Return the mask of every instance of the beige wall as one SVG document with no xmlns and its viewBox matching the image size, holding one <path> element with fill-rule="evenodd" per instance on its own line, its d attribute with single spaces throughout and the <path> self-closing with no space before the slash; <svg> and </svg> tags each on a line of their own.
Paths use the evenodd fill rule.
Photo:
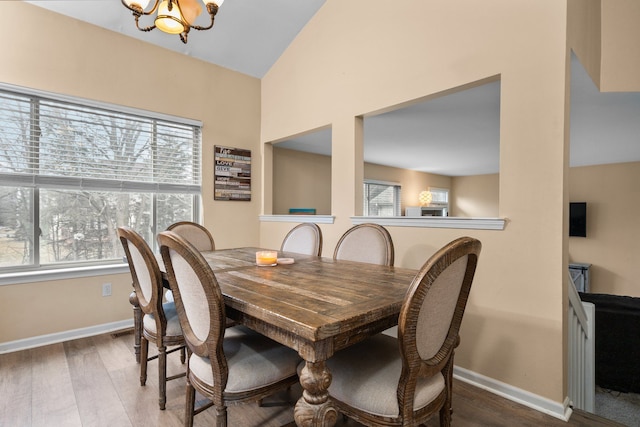
<svg viewBox="0 0 640 427">
<path fill-rule="evenodd" d="M 568 36 L 571 41 L 570 45 L 580 60 L 582 65 L 591 77 L 596 87 L 600 87 L 601 61 L 601 0 L 568 0 L 569 13 L 571 17 L 568 27 Z"/>
<path fill-rule="evenodd" d="M 640 212 L 640 162 L 606 165 L 578 167 L 570 169 L 570 201 L 587 202 L 587 238 L 569 237 L 569 252 L 570 262 L 591 263 L 591 292 L 640 297 L 640 264 L 637 259 L 640 252 L 638 240 L 638 212 Z"/>
<path fill-rule="evenodd" d="M 572 17 L 569 27 L 570 45 L 574 50 L 597 87 L 603 92 L 636 91 L 640 90 L 640 74 L 637 69 L 640 58 L 640 50 L 638 42 L 640 38 L 640 27 L 637 20 L 640 15 L 640 3 L 636 0 L 568 0 L 569 10 Z"/>
<path fill-rule="evenodd" d="M 331 215 L 331 157 L 293 150 L 274 147 L 273 164 L 273 214 L 288 214 L 290 208 L 315 208 L 318 215 Z"/>
<path fill-rule="evenodd" d="M 587 263 L 591 265 L 591 292 L 640 297 L 640 263 L 636 262 L 636 256 L 639 252 L 638 243 L 638 228 L 637 212 L 640 212 L 640 162 L 574 167 L 569 169 L 569 201 L 586 202 L 588 206 L 587 225 L 587 238 L 573 237 L 569 238 L 569 262 Z M 456 177 L 452 179 L 452 186 L 455 196 L 452 201 L 452 216 L 484 216 L 493 217 L 498 209 L 498 175 L 483 175 L 468 177 Z M 544 204 L 537 209 L 544 210 Z"/>
<path fill-rule="evenodd" d="M 569 168 L 569 201 L 586 202 L 588 206 L 587 225 L 587 238 L 573 237 L 569 238 L 569 262 L 587 263 L 591 265 L 591 292 L 640 297 L 640 263 L 636 262 L 636 256 L 639 252 L 638 243 L 638 225 L 637 214 L 640 210 L 640 162 L 625 163 Z M 452 216 L 481 216 L 494 217 L 498 209 L 498 175 L 483 175 L 467 177 L 456 177 L 452 179 L 453 196 L 451 212 Z M 542 204 L 538 209 L 545 209 Z"/>
<path fill-rule="evenodd" d="M 258 215 L 260 211 L 259 190 L 251 202 L 213 202 L 213 144 L 253 149 L 253 184 L 255 189 L 260 189 L 260 81 L 256 79 L 209 64 L 59 15 L 24 2 L 0 2 L 0 14 L 15 17 L 0 28 L 0 37 L 7 42 L 3 48 L 0 81 L 36 89 L 149 110 L 203 121 L 203 198 L 204 223 L 213 233 L 218 247 L 257 245 L 259 232 Z M 70 280 L 0 286 L 0 342 L 5 342 L 132 318 L 128 300 L 132 285 L 128 273 L 114 276 L 101 276 Z M 112 297 L 101 297 L 101 284 L 105 282 L 112 282 L 113 293 Z"/>
<path fill-rule="evenodd" d="M 289 208 L 298 207 L 316 208 L 317 215 L 331 215 L 331 157 L 293 150 L 274 147 L 273 154 L 273 214 L 287 214 Z M 419 193 L 429 187 L 434 187 L 452 189 L 452 179 L 445 176 L 408 170 L 368 163 L 364 163 L 364 179 L 392 182 L 401 184 L 401 207 L 402 213 L 407 206 L 417 206 Z M 492 197 L 492 202 L 496 202 L 494 206 L 497 215 L 497 202 Z"/>
<path fill-rule="evenodd" d="M 454 2 L 396 2 L 392 8 L 380 0 L 327 1 L 262 81 L 262 142 L 270 142 L 329 125 L 332 129 L 332 211 L 336 224 L 322 226 L 325 248 L 333 248 L 340 234 L 352 224 L 348 217 L 358 214 L 361 198 L 354 185 L 363 179 L 361 116 L 437 94 L 448 89 L 500 75 L 501 89 L 499 205 L 498 216 L 509 218 L 505 231 L 432 229 L 389 227 L 396 246 L 396 265 L 418 267 L 443 244 L 465 233 L 483 241 L 483 251 L 462 331 L 462 343 L 456 356 L 457 365 L 558 402 L 564 401 L 563 323 L 567 252 L 563 238 L 566 160 L 565 127 L 567 51 L 566 46 L 566 2 L 554 0 L 528 2 L 459 0 Z M 261 223 L 261 244 L 268 246 L 279 244 L 287 224 Z M 540 214 L 537 200 L 546 199 L 548 208 Z M 527 274 L 534 265 L 536 274 Z"/>
<path fill-rule="evenodd" d="M 425 190 L 429 187 L 433 187 L 451 189 L 451 178 L 446 176 L 402 169 L 374 164 L 365 163 L 364 168 L 364 179 L 377 180 L 400 183 L 402 188 L 401 195 L 401 209 L 403 216 L 406 207 L 419 206 L 419 202 L 418 198 L 421 191 Z"/>
<path fill-rule="evenodd" d="M 637 66 L 640 62 L 640 26 L 637 21 L 640 16 L 640 2 L 636 0 L 602 0 L 601 13 L 602 42 L 601 46 L 602 58 L 600 90 L 605 91 L 640 91 L 640 73 Z"/>
<path fill-rule="evenodd" d="M 471 217 L 486 217 L 491 218 L 498 217 L 499 207 L 499 174 L 482 175 L 452 178 L 452 196 L 450 201 L 451 209 L 450 216 Z"/>
</svg>

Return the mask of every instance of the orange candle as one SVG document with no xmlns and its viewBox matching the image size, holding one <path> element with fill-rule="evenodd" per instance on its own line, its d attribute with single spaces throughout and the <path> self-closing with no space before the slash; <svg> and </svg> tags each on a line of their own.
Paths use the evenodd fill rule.
<svg viewBox="0 0 640 427">
<path fill-rule="evenodd" d="M 277 265 L 277 251 L 257 251 L 256 254 L 256 264 L 259 266 L 273 266 Z"/>
</svg>

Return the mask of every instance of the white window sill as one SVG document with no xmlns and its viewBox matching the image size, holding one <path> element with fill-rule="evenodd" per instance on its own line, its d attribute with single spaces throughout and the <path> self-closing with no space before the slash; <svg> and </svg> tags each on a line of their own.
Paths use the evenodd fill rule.
<svg viewBox="0 0 640 427">
<path fill-rule="evenodd" d="M 472 229 L 491 230 L 504 230 L 508 219 L 502 218 L 476 218 L 454 217 L 382 217 L 359 216 L 350 218 L 354 225 L 365 223 L 373 223 L 385 226 L 415 227 L 426 228 Z"/>
<path fill-rule="evenodd" d="M 336 217 L 329 215 L 260 215 L 258 219 L 262 222 L 285 222 L 306 223 L 329 224 L 333 224 Z"/>
<path fill-rule="evenodd" d="M 354 225 L 365 223 L 373 223 L 385 226 L 432 228 L 469 229 L 492 230 L 504 230 L 505 226 L 508 221 L 506 218 L 477 218 L 455 217 L 397 217 L 355 216 L 350 218 Z M 261 215 L 259 218 L 261 222 L 286 222 L 307 223 L 334 224 L 335 217 L 330 215 Z"/>
<path fill-rule="evenodd" d="M 74 278 L 89 277 L 114 274 L 129 273 L 129 268 L 127 263 L 118 263 L 116 264 L 98 265 L 78 267 L 60 268 L 44 270 L 25 271 L 2 274 L 0 274 L 0 285 L 9 285 L 47 281 L 60 280 Z"/>
</svg>

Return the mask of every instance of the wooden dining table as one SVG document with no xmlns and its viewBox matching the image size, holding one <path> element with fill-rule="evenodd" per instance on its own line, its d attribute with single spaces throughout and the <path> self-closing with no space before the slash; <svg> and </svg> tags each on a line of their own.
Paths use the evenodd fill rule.
<svg viewBox="0 0 640 427">
<path fill-rule="evenodd" d="M 255 265 L 255 254 L 260 248 L 247 247 L 201 252 L 215 274 L 225 300 L 226 316 L 259 332 L 297 351 L 305 362 L 299 379 L 304 393 L 295 405 L 294 418 L 297 426 L 332 426 L 336 423 L 337 413 L 331 402 L 328 390 L 332 376 L 325 363 L 334 353 L 397 324 L 399 312 L 406 292 L 417 271 L 411 269 L 392 267 L 283 252 L 278 252 L 278 257 L 293 258 L 292 264 L 263 267 Z"/>
</svg>

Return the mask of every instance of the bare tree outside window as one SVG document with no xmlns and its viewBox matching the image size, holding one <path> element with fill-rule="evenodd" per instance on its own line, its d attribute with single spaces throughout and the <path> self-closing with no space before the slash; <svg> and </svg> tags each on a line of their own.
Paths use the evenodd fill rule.
<svg viewBox="0 0 640 427">
<path fill-rule="evenodd" d="M 180 220 L 196 220 L 200 188 L 200 130 L 198 126 L 32 96 L 0 91 L 0 180 L 0 269 L 20 266 L 35 267 L 51 264 L 122 260 L 122 251 L 117 236 L 117 227 L 125 225 L 137 229 L 153 247 L 155 233 Z"/>
</svg>

